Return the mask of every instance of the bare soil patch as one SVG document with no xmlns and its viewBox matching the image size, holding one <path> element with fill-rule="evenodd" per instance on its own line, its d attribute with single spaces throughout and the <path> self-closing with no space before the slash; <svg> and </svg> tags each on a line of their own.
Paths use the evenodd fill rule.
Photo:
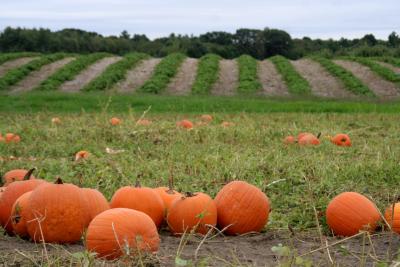
<svg viewBox="0 0 400 267">
<path fill-rule="evenodd" d="M 13 60 L 8 61 L 0 65 L 0 77 L 4 76 L 9 70 L 20 67 L 38 58 L 36 57 L 22 57 L 24 58 L 20 58 Z"/>
<path fill-rule="evenodd" d="M 393 64 L 391 64 L 384 62 L 377 62 L 384 67 L 388 68 L 389 69 L 398 74 L 400 74 L 400 68 L 392 65 Z"/>
<path fill-rule="evenodd" d="M 45 65 L 38 70 L 31 73 L 24 79 L 12 87 L 11 90 L 12 93 L 17 93 L 22 92 L 29 91 L 40 85 L 41 82 L 45 80 L 50 76 L 67 64 L 73 60 L 75 59 L 71 57 L 67 58 L 65 58 L 61 60 L 56 61 L 52 63 Z"/>
<path fill-rule="evenodd" d="M 327 251 L 322 246 L 316 231 L 297 233 L 293 235 L 287 231 L 270 231 L 262 234 L 252 234 L 235 237 L 216 237 L 208 239 L 202 242 L 202 237 L 191 236 L 181 249 L 180 259 L 187 261 L 187 266 L 197 266 L 203 262 L 203 266 L 276 266 L 280 264 L 289 263 L 291 257 L 285 257 L 271 249 L 281 245 L 293 255 L 300 256 L 303 260 L 312 261 L 312 266 L 331 266 Z M 398 249 L 400 245 L 400 239 L 398 235 L 392 235 L 392 241 L 389 233 L 385 232 L 370 236 L 372 243 L 367 236 L 358 236 L 329 247 L 330 258 L 336 266 L 360 266 L 364 261 L 366 266 L 374 266 L 378 261 L 386 261 L 389 249 L 393 258 L 397 257 Z M 85 251 L 82 244 L 65 246 L 55 245 L 47 245 L 49 260 L 46 259 L 42 244 L 34 244 L 15 237 L 1 236 L 0 241 L 0 265 L 19 265 L 26 266 L 35 264 L 56 263 L 76 263 L 72 253 Z M 180 238 L 172 236 L 167 233 L 162 233 L 160 249 L 156 256 L 151 258 L 151 262 L 156 266 L 175 266 L 175 261 L 180 242 Z M 328 237 L 327 242 L 331 245 L 341 240 L 334 237 Z M 119 266 L 123 262 L 107 262 L 108 266 Z M 100 260 L 96 260 L 95 265 L 103 264 Z"/>
<path fill-rule="evenodd" d="M 239 74 L 238 67 L 236 60 L 220 60 L 219 65 L 219 77 L 212 90 L 211 89 L 211 94 L 216 95 L 227 95 L 227 96 L 236 94 L 235 93 L 238 85 Z"/>
<path fill-rule="evenodd" d="M 167 94 L 178 95 L 186 95 L 190 93 L 197 74 L 198 60 L 196 59 L 191 58 L 187 58 L 182 64 L 177 74 L 170 83 L 167 88 L 166 92 Z"/>
<path fill-rule="evenodd" d="M 400 95 L 400 89 L 394 84 L 381 78 L 376 74 L 374 73 L 367 67 L 355 62 L 343 60 L 335 60 L 334 62 L 350 71 L 359 79 L 366 85 L 379 97 L 384 98 L 388 98 L 395 97 Z"/>
<path fill-rule="evenodd" d="M 80 90 L 103 72 L 108 66 L 117 62 L 123 58 L 121 57 L 107 57 L 98 61 L 91 65 L 86 69 L 75 77 L 75 79 L 67 82 L 62 85 L 60 89 L 61 91 L 74 92 L 75 92 Z"/>
<path fill-rule="evenodd" d="M 347 98 L 355 95 L 350 92 L 346 90 L 342 82 L 331 75 L 318 63 L 312 60 L 308 59 L 302 59 L 291 62 L 300 75 L 304 77 L 310 84 L 313 94 L 323 97 L 336 98 Z"/>
<path fill-rule="evenodd" d="M 286 85 L 281 76 L 276 69 L 274 65 L 271 61 L 267 60 L 266 60 L 259 62 L 258 72 L 258 76 L 261 83 L 262 83 L 263 89 L 262 94 L 269 95 L 285 96 L 289 95 L 289 93 Z"/>
<path fill-rule="evenodd" d="M 121 92 L 132 92 L 141 87 L 152 75 L 156 66 L 160 63 L 161 59 L 159 58 L 152 58 L 150 59 L 144 60 L 137 65 L 136 67 L 129 71 L 128 72 L 126 76 L 126 79 L 117 85 L 116 86 L 117 90 Z"/>
</svg>

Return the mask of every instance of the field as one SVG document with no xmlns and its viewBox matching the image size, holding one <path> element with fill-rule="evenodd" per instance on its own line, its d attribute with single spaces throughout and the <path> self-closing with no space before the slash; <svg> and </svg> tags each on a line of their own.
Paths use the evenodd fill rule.
<svg viewBox="0 0 400 267">
<path fill-rule="evenodd" d="M 57 54 L 53 55 L 25 54 L 0 55 L 0 133 L 12 132 L 21 135 L 21 142 L 16 144 L 0 144 L 0 174 L 12 169 L 36 167 L 38 176 L 51 182 L 59 175 L 68 183 L 99 189 L 109 201 L 116 190 L 124 185 L 133 185 L 138 178 L 143 185 L 150 187 L 164 186 L 173 175 L 176 189 L 182 192 L 204 192 L 214 197 L 223 185 L 233 180 L 244 180 L 259 187 L 270 199 L 273 208 L 263 233 L 232 237 L 216 232 L 205 237 L 190 235 L 181 238 L 172 236 L 165 227 L 161 231 L 161 247 L 157 255 L 144 255 L 105 263 L 85 251 L 83 242 L 70 246 L 34 244 L 16 237 L 0 236 L 0 265 L 83 266 L 108 264 L 150 266 L 330 266 L 387 266 L 400 262 L 400 238 L 381 223 L 374 234 L 364 232 L 347 239 L 334 237 L 326 225 L 325 210 L 331 198 L 344 191 L 355 191 L 370 197 L 382 212 L 398 198 L 400 174 L 399 145 L 400 117 L 399 60 L 395 58 L 362 59 L 358 58 L 309 58 L 296 61 L 276 57 L 260 62 L 247 56 L 234 60 L 224 60 L 215 55 L 208 55 L 196 61 L 176 53 L 162 59 L 153 59 L 143 54 L 132 54 L 122 57 L 99 53 L 88 55 Z M 282 144 L 286 135 L 296 135 L 301 132 L 321 133 L 321 146 L 306 147 Z M 345 148 L 333 145 L 328 137 L 337 133 L 348 133 L 354 146 Z M 188 118 L 196 124 L 192 130 L 179 129 L 175 122 Z M 74 154 L 82 149 L 91 152 L 87 160 L 75 161 Z M 201 114 L 211 114 L 214 120 L 206 125 L 199 124 Z M 113 117 L 122 118 L 122 125 L 113 126 L 108 122 Z M 147 126 L 138 125 L 137 121 L 144 118 L 153 122 Z M 61 118 L 60 125 L 50 122 L 53 117 Z M 222 122 L 233 123 L 227 127 L 221 126 Z"/>
</svg>

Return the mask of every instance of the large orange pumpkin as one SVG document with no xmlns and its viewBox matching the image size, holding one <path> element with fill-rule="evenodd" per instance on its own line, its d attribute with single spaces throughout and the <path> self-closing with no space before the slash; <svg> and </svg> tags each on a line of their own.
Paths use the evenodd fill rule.
<svg viewBox="0 0 400 267">
<path fill-rule="evenodd" d="M 336 145 L 339 146 L 343 146 L 350 147 L 352 144 L 350 138 L 347 134 L 338 134 L 331 138 L 331 142 Z"/>
<path fill-rule="evenodd" d="M 218 224 L 221 229 L 226 229 L 224 233 L 231 235 L 242 234 L 250 232 L 258 232 L 262 230 L 267 222 L 270 210 L 270 202 L 266 195 L 259 189 L 255 186 L 242 181 L 233 181 L 224 186 L 218 193 L 215 199 L 218 211 Z"/>
<path fill-rule="evenodd" d="M 80 188 L 71 184 L 64 184 L 59 177 L 55 183 L 46 183 L 32 191 L 30 199 L 28 218 L 28 232 L 31 238 L 36 242 L 63 243 L 74 243 L 79 241 L 87 223 L 87 204 L 84 196 Z"/>
<path fill-rule="evenodd" d="M 329 204 L 326 210 L 326 215 L 327 223 L 335 235 L 342 236 L 351 236 L 356 234 L 362 230 L 374 231 L 378 222 L 380 219 L 380 214 L 374 203 L 364 196 L 355 192 L 344 192 L 335 197 Z"/>
<path fill-rule="evenodd" d="M 151 218 L 143 212 L 125 208 L 118 208 L 105 211 L 94 218 L 88 228 L 86 238 L 86 246 L 87 250 L 97 253 L 98 257 L 111 260 L 124 255 L 135 255 L 138 251 L 150 252 L 154 252 L 158 250 L 160 241 L 156 226 Z"/>
<path fill-rule="evenodd" d="M 39 179 L 30 179 L 32 180 L 17 181 L 12 183 L 8 186 L 6 188 L 2 194 L 0 200 L 0 222 L 4 229 L 10 234 L 12 234 L 13 230 L 11 221 L 11 217 L 12 207 L 15 202 L 19 197 L 25 193 L 33 190 L 37 187 L 41 185 L 47 183 L 43 180 Z"/>
<path fill-rule="evenodd" d="M 27 220 L 29 209 L 29 201 L 31 194 L 32 191 L 29 191 L 20 196 L 15 202 L 12 208 L 11 219 L 11 221 L 14 233 L 23 238 L 28 237 L 29 235 L 27 229 Z"/>
<path fill-rule="evenodd" d="M 385 214 L 384 215 L 385 219 L 387 222 L 391 227 L 393 231 L 399 234 L 400 234 L 400 203 L 395 203 L 394 208 L 393 210 L 393 205 L 392 205 L 385 210 Z M 392 218 L 392 214 L 393 212 L 393 216 Z"/>
<path fill-rule="evenodd" d="M 163 201 L 159 195 L 152 189 L 147 187 L 141 187 L 139 183 L 135 187 L 131 186 L 126 186 L 121 188 L 116 191 L 111 200 L 110 204 L 111 208 L 127 208 L 137 210 L 145 213 L 151 217 L 157 227 L 161 226 L 164 216 L 164 209 L 165 209 Z"/>
<path fill-rule="evenodd" d="M 95 189 L 87 188 L 82 188 L 83 193 L 85 198 L 88 205 L 88 211 L 87 211 L 89 219 L 89 223 L 96 216 L 106 210 L 110 209 L 110 206 L 107 200 L 102 193 Z"/>
<path fill-rule="evenodd" d="M 172 233 L 177 234 L 182 234 L 186 232 L 190 232 L 194 229 L 196 233 L 205 234 L 209 231 L 210 227 L 209 225 L 215 226 L 217 222 L 217 208 L 212 198 L 206 194 L 202 193 L 193 193 L 195 194 L 188 193 L 186 196 L 175 200 L 169 210 L 167 217 L 167 223 Z"/>
<path fill-rule="evenodd" d="M 11 183 L 15 181 L 20 181 L 29 179 L 35 179 L 35 178 L 32 174 L 35 169 L 36 168 L 34 168 L 30 170 L 18 169 L 12 170 L 5 173 L 3 177 L 3 181 L 4 185 L 2 186 L 7 186 Z"/>
</svg>

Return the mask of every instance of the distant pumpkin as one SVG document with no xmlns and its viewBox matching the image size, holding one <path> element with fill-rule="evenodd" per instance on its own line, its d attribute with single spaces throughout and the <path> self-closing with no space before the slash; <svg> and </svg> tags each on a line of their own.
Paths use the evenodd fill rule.
<svg viewBox="0 0 400 267">
<path fill-rule="evenodd" d="M 298 140 L 298 144 L 303 146 L 306 145 L 312 145 L 316 146 L 320 144 L 320 142 L 319 138 L 312 134 L 304 134 L 306 135 L 302 135 Z"/>
<path fill-rule="evenodd" d="M 12 133 L 7 133 L 5 136 L 4 141 L 5 139 L 5 143 L 19 143 L 21 139 L 20 136 Z"/>
<path fill-rule="evenodd" d="M 200 117 L 203 122 L 210 123 L 213 119 L 213 117 L 211 115 L 207 114 L 202 114 L 204 115 L 200 115 L 202 116 Z"/>
<path fill-rule="evenodd" d="M 288 136 L 286 137 L 285 137 L 284 141 L 283 139 L 284 144 L 292 144 L 296 143 L 296 138 L 293 136 Z"/>
<path fill-rule="evenodd" d="M 230 127 L 235 125 L 235 124 L 231 122 L 223 121 L 221 124 L 221 126 L 225 128 Z"/>
<path fill-rule="evenodd" d="M 360 232 L 358 231 L 364 230 L 372 232 L 374 231 L 380 218 L 380 214 L 374 203 L 364 196 L 355 192 L 345 192 L 336 196 L 329 204 L 326 210 L 326 217 L 328 225 L 335 235 L 342 236 L 351 236 Z"/>
<path fill-rule="evenodd" d="M 331 142 L 336 145 L 339 146 L 344 146 L 348 147 L 352 146 L 352 143 L 350 137 L 346 134 L 338 134 L 331 138 Z"/>
<path fill-rule="evenodd" d="M 399 234 L 400 234 L 400 203 L 395 203 L 394 207 L 393 209 L 393 205 L 389 206 L 385 211 L 384 217 L 387 222 L 391 227 L 393 231 Z M 392 215 L 393 213 L 393 217 Z"/>
<path fill-rule="evenodd" d="M 87 159 L 90 155 L 91 154 L 87 151 L 83 150 L 78 152 L 75 154 L 75 161 L 78 161 L 82 159 Z"/>
<path fill-rule="evenodd" d="M 116 117 L 114 117 L 110 119 L 110 121 L 111 125 L 116 126 L 121 124 L 122 122 L 122 120 Z"/>
<path fill-rule="evenodd" d="M 189 120 L 184 120 L 180 121 L 176 123 L 177 127 L 179 127 L 190 130 L 191 129 L 193 128 L 193 123 Z"/>
<path fill-rule="evenodd" d="M 125 208 L 115 208 L 103 212 L 96 216 L 90 224 L 87 231 L 85 244 L 88 251 L 95 252 L 97 257 L 112 260 L 125 255 L 133 255 L 144 252 L 155 252 L 159 249 L 160 240 L 156 226 L 151 218 L 144 213 L 139 211 Z"/>
<path fill-rule="evenodd" d="M 51 121 L 52 123 L 58 125 L 56 124 L 61 124 L 61 122 L 60 118 L 56 117 L 52 118 Z"/>
</svg>

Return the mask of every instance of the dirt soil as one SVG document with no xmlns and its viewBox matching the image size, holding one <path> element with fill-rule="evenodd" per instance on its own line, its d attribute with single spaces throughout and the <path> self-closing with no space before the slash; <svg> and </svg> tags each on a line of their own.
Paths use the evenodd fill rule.
<svg viewBox="0 0 400 267">
<path fill-rule="evenodd" d="M 211 91 L 211 94 L 216 95 L 227 95 L 227 96 L 236 94 L 236 88 L 237 90 L 239 76 L 238 67 L 236 60 L 220 60 L 219 67 L 219 77 L 217 81 L 213 87 Z"/>
<path fill-rule="evenodd" d="M 71 92 L 75 92 L 80 90 L 103 72 L 108 66 L 117 62 L 123 58 L 121 57 L 107 57 L 98 61 L 91 65 L 86 69 L 75 77 L 73 80 L 66 82 L 61 86 L 60 90 L 63 91 Z"/>
<path fill-rule="evenodd" d="M 394 72 L 400 75 L 400 67 L 392 66 L 394 65 L 384 62 L 377 62 L 384 67 L 385 67 L 392 70 Z"/>
<path fill-rule="evenodd" d="M 291 61 L 291 62 L 300 75 L 304 77 L 310 84 L 311 88 L 313 94 L 318 96 L 332 98 L 347 98 L 353 96 L 354 98 L 354 94 L 346 90 L 344 86 L 341 82 L 331 75 L 318 63 L 312 60 L 308 59 L 301 59 L 296 61 Z"/>
<path fill-rule="evenodd" d="M 156 66 L 160 63 L 161 59 L 159 58 L 150 58 L 152 59 L 144 60 L 139 63 L 136 67 L 129 71 L 128 72 L 126 76 L 126 79 L 117 85 L 116 86 L 117 90 L 120 92 L 132 92 L 139 88 L 150 78 L 153 73 Z"/>
<path fill-rule="evenodd" d="M 334 62 L 339 65 L 350 71 L 366 85 L 379 97 L 384 98 L 388 98 L 395 97 L 400 95 L 400 89 L 394 84 L 381 78 L 376 74 L 372 72 L 369 68 L 360 64 L 356 62 L 341 60 L 335 60 Z"/>
<path fill-rule="evenodd" d="M 287 87 L 281 76 L 276 69 L 273 63 L 268 60 L 264 60 L 259 63 L 258 71 L 258 75 L 259 79 L 262 84 L 263 88 L 262 94 L 276 96 L 285 96 L 289 95 Z"/>
<path fill-rule="evenodd" d="M 20 58 L 13 60 L 8 61 L 0 65 L 0 77 L 4 76 L 9 70 L 20 67 L 38 58 L 36 57 L 22 57 L 24 58 Z"/>
<path fill-rule="evenodd" d="M 56 61 L 52 63 L 45 65 L 38 70 L 30 73 L 27 77 L 15 85 L 10 88 L 11 92 L 14 93 L 24 92 L 29 91 L 40 85 L 41 82 L 45 80 L 50 76 L 74 59 L 73 57 L 68 57 L 70 58 L 65 58 L 61 60 Z"/>
<path fill-rule="evenodd" d="M 386 262 L 389 249 L 393 258 L 397 258 L 400 241 L 399 235 L 387 233 L 381 233 L 371 236 L 371 243 L 367 235 L 354 237 L 335 245 L 340 239 L 333 237 L 328 238 L 330 260 L 327 251 L 322 245 L 316 231 L 297 233 L 293 235 L 288 231 L 271 231 L 261 234 L 252 234 L 235 237 L 219 237 L 208 238 L 203 243 L 201 237 L 191 236 L 181 248 L 180 260 L 188 261 L 187 266 L 199 266 L 202 262 L 204 266 L 275 266 L 289 262 L 290 257 L 286 257 L 272 249 L 280 244 L 285 247 L 279 251 L 283 252 L 287 250 L 291 255 L 301 256 L 302 260 L 311 261 L 313 266 L 330 266 L 332 262 L 337 266 L 360 266 L 364 261 L 366 266 L 375 266 L 378 260 Z M 0 236 L 0 265 L 10 266 L 29 266 L 33 264 L 44 264 L 49 262 L 55 265 L 54 261 L 61 261 L 65 264 L 78 260 L 73 258 L 72 253 L 83 252 L 84 248 L 82 244 L 64 246 L 47 244 L 48 260 L 46 258 L 42 244 L 33 244 L 15 237 Z M 175 266 L 176 256 L 179 250 L 180 238 L 172 236 L 167 233 L 162 233 L 160 251 L 151 258 L 151 263 L 156 266 Z M 121 266 L 121 262 L 106 262 L 110 266 Z M 104 265 L 100 260 L 96 260 L 95 266 Z"/>
<path fill-rule="evenodd" d="M 185 95 L 190 94 L 191 90 L 192 87 L 196 77 L 198 64 L 198 60 L 196 59 L 191 58 L 187 58 L 182 64 L 177 74 L 170 83 L 167 88 L 166 92 L 167 94 L 176 95 Z"/>
</svg>

